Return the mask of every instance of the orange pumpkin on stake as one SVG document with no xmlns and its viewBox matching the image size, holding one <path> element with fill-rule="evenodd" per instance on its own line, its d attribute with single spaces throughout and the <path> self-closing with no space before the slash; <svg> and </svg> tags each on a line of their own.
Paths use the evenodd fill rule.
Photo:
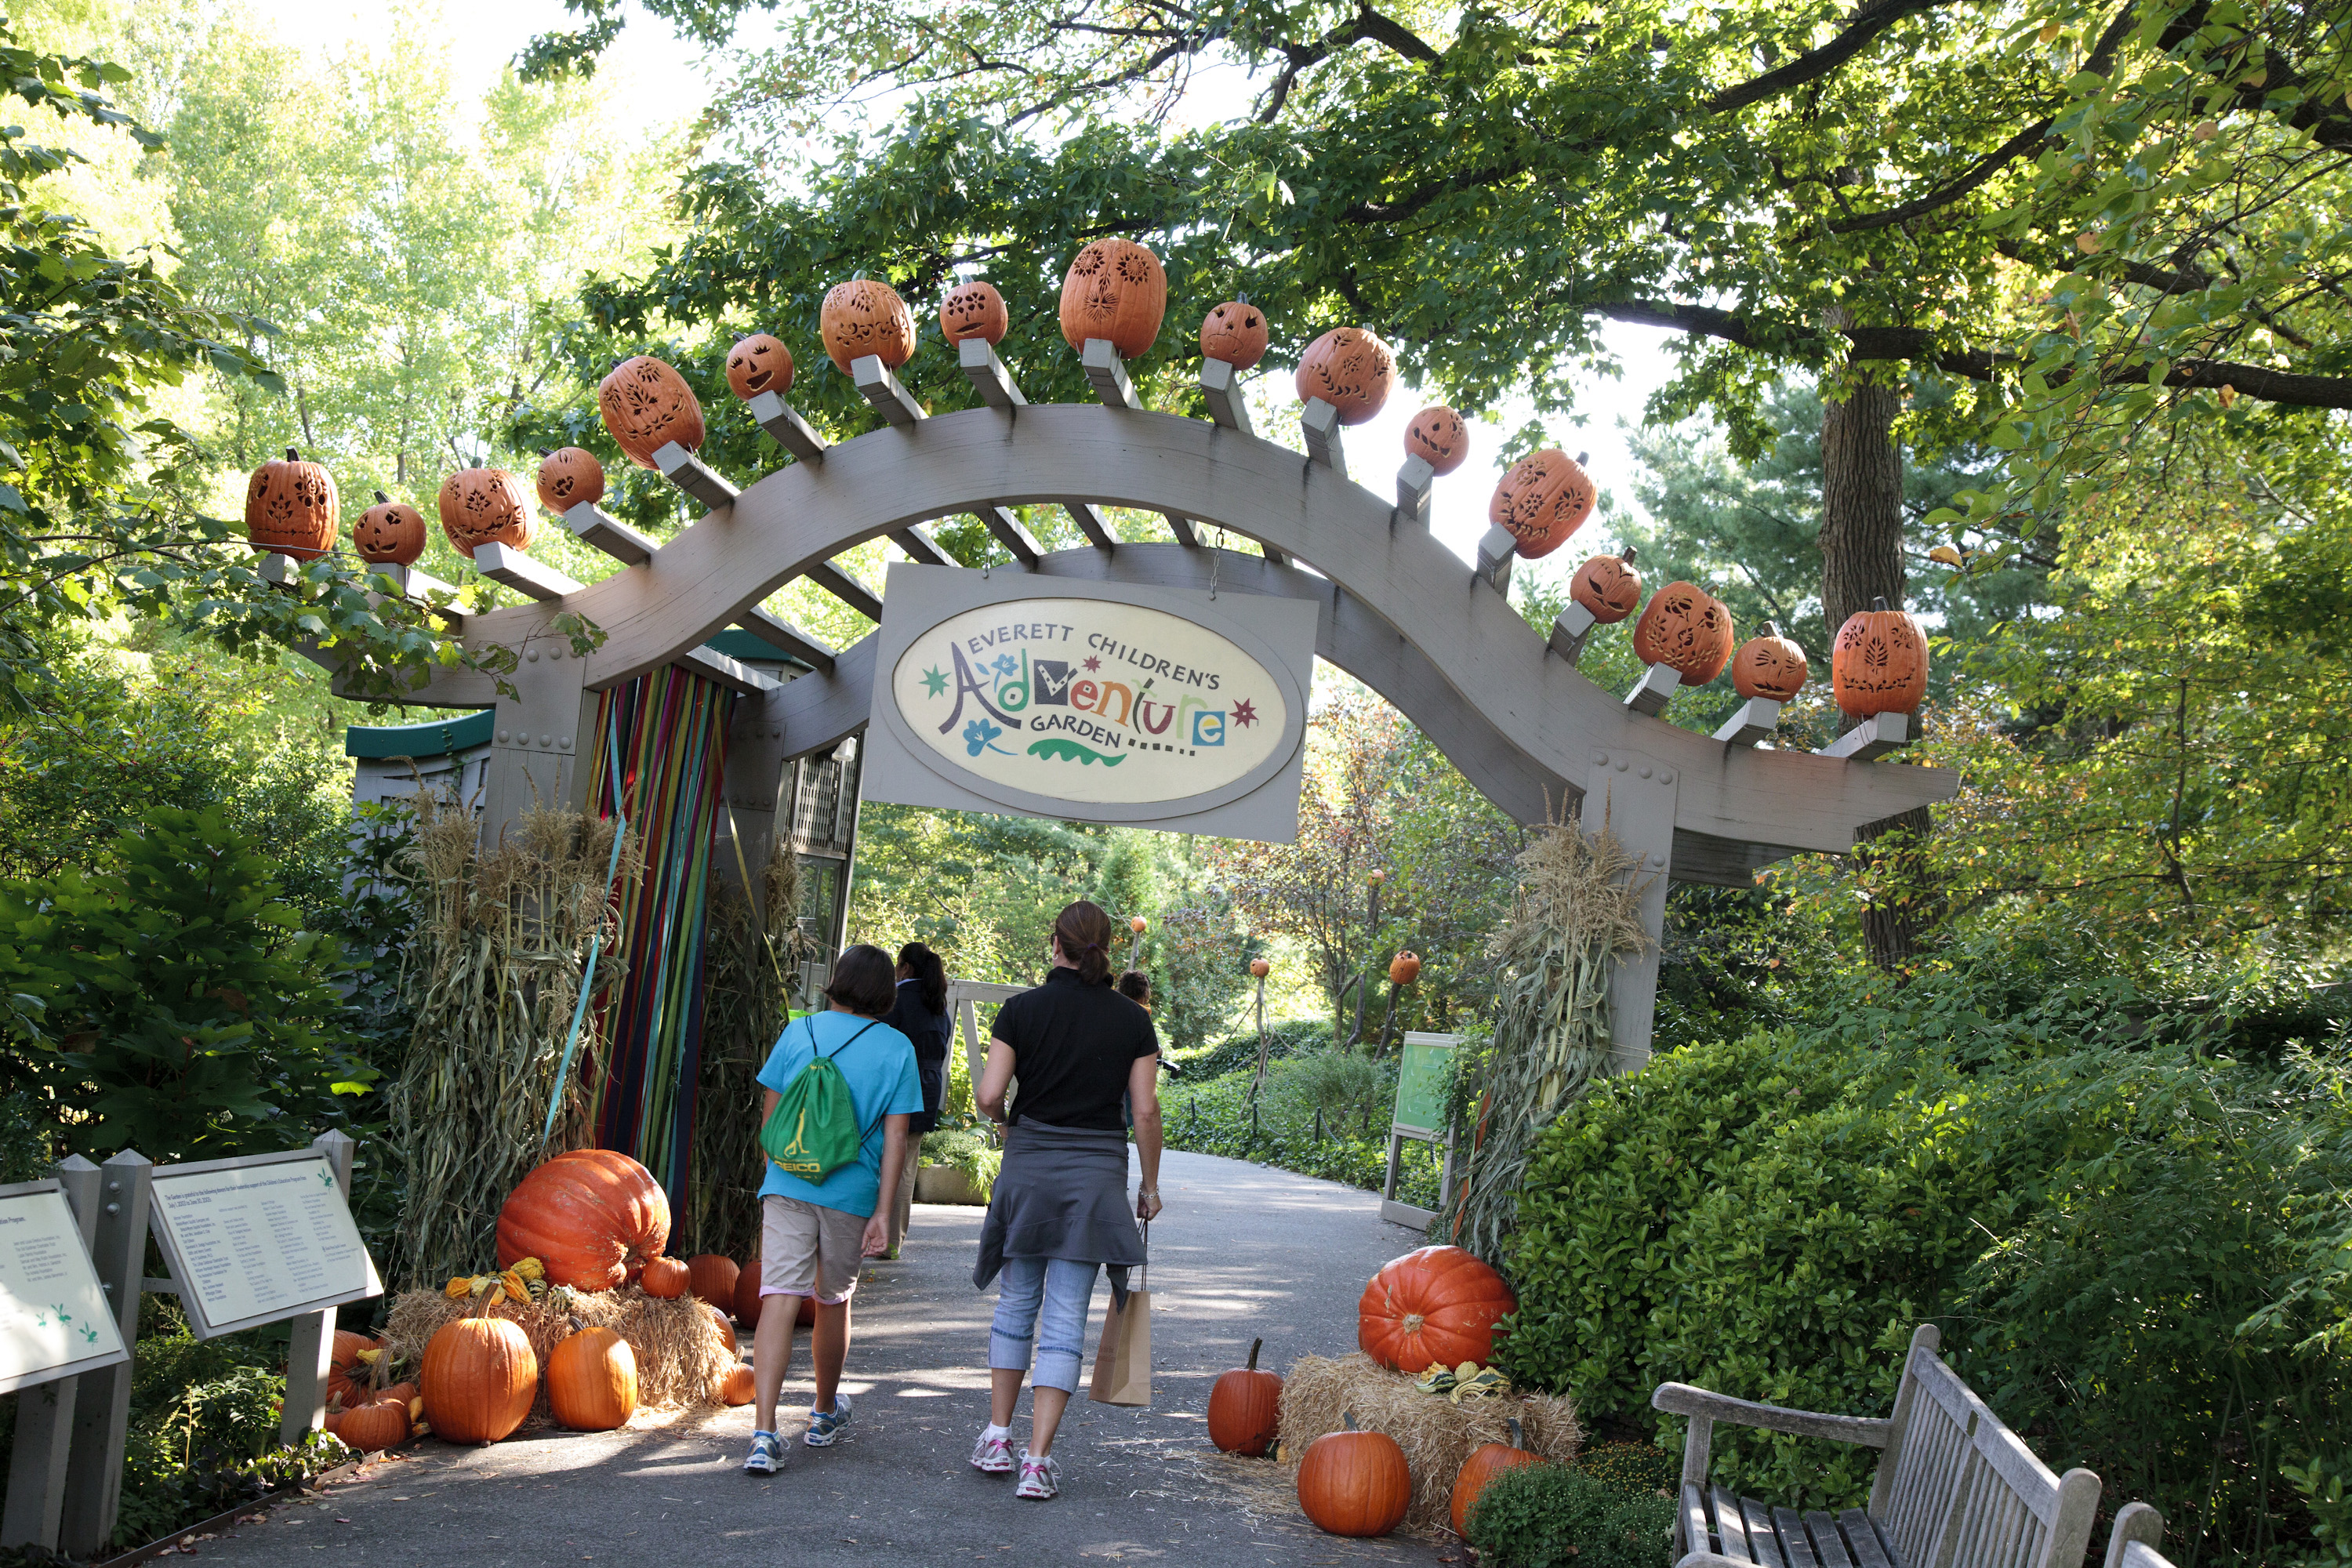
<svg viewBox="0 0 2352 1568">
<path fill-rule="evenodd" d="M 527 549 L 536 528 L 520 478 L 503 470 L 485 468 L 463 469 L 446 478 L 439 490 L 436 505 L 446 536 L 461 555 L 470 559 L 476 547 L 494 542 L 515 549 Z"/>
<path fill-rule="evenodd" d="M 953 345 L 969 339 L 979 339 L 992 346 L 1000 343 L 1009 329 L 1009 312 L 1000 291 L 989 282 L 975 279 L 961 283 L 950 289 L 940 302 L 940 321 L 944 340 Z"/>
<path fill-rule="evenodd" d="M 739 398 L 748 401 L 766 392 L 783 393 L 791 388 L 794 365 L 789 350 L 782 341 L 768 333 L 758 331 L 738 341 L 730 350 L 724 368 L 730 388 Z"/>
<path fill-rule="evenodd" d="M 1926 694 L 1930 666 L 1927 642 L 1916 620 L 1906 613 L 1891 609 L 1884 596 L 1874 600 L 1874 609 L 1852 615 L 1839 631 L 1832 647 L 1832 685 L 1837 706 L 1847 716 L 1859 719 L 1889 712 L 1916 712 Z"/>
<path fill-rule="evenodd" d="M 1315 340 L 1303 355 L 1295 376 L 1296 390 L 1302 402 L 1319 399 L 1334 406 L 1343 426 L 1358 426 L 1374 417 L 1384 405 L 1395 380 L 1392 352 L 1374 334 L 1360 328 L 1345 327 L 1328 331 Z"/>
<path fill-rule="evenodd" d="M 1389 976 L 1393 985 L 1400 987 L 1414 984 L 1422 970 L 1422 961 L 1418 955 L 1408 950 L 1395 954 L 1389 968 Z"/>
<path fill-rule="evenodd" d="M 591 452 L 578 447 L 568 447 L 544 455 L 536 475 L 536 490 L 542 506 L 560 516 L 576 505 L 601 501 L 606 490 L 606 475 L 601 461 Z"/>
<path fill-rule="evenodd" d="M 1203 319 L 1198 337 L 1203 359 L 1225 362 L 1237 372 L 1250 370 L 1261 360 L 1268 348 L 1269 333 L 1264 312 L 1243 299 L 1215 306 Z"/>
<path fill-rule="evenodd" d="M 370 563 L 405 565 L 413 564 L 425 552 L 427 538 L 425 521 L 419 510 L 404 503 L 392 501 L 384 491 L 374 491 L 375 504 L 364 511 L 354 531 L 353 542 L 362 558 Z"/>
<path fill-rule="evenodd" d="M 558 1343 L 549 1357 L 546 1378 L 551 1411 L 560 1424 L 578 1431 L 613 1430 L 625 1425 L 637 1407 L 638 1380 L 635 1352 L 626 1341 L 610 1328 L 580 1328 L 574 1319 L 575 1331 Z"/>
<path fill-rule="evenodd" d="M 1213 1385 L 1207 1406 L 1206 1421 L 1212 1442 L 1222 1451 L 1259 1458 L 1267 1453 L 1277 1435 L 1282 1380 L 1276 1373 L 1256 1370 L 1263 1338 L 1253 1339 L 1244 1367 L 1223 1373 Z"/>
<path fill-rule="evenodd" d="M 1263 958 L 1251 960 L 1248 967 L 1250 974 L 1254 977 L 1262 979 L 1267 976 L 1270 972 L 1270 962 Z"/>
<path fill-rule="evenodd" d="M 1505 1471 L 1542 1462 L 1539 1457 L 1523 1448 L 1521 1426 L 1517 1417 L 1510 1417 L 1508 1423 L 1510 1443 L 1487 1443 L 1474 1451 L 1459 1470 L 1451 1493 L 1451 1521 L 1455 1534 L 1465 1536 L 1469 1512 L 1486 1486 Z"/>
<path fill-rule="evenodd" d="M 1572 601 L 1587 609 L 1597 625 L 1617 624 L 1631 616 L 1641 605 L 1642 576 L 1633 564 L 1635 552 L 1630 546 L 1620 555 L 1599 554 L 1584 562 L 1572 577 L 1570 591 Z"/>
<path fill-rule="evenodd" d="M 1776 623 L 1767 622 L 1765 634 L 1742 645 L 1734 657 L 1731 667 L 1735 689 L 1743 699 L 1765 699 L 1776 701 L 1790 701 L 1802 689 L 1810 670 L 1802 648 L 1781 635 Z"/>
<path fill-rule="evenodd" d="M 1633 635 L 1635 654 L 1646 664 L 1664 665 L 1675 669 L 1684 685 L 1705 685 L 1717 677 L 1729 658 L 1734 641 L 1733 621 L 1727 606 L 1702 589 L 1680 581 L 1668 584 L 1653 595 Z"/>
<path fill-rule="evenodd" d="M 1384 1367 L 1417 1373 L 1437 1363 L 1453 1368 L 1466 1361 L 1483 1365 L 1492 1360 L 1496 1321 L 1517 1309 L 1516 1298 L 1498 1274 L 1471 1253 L 1452 1246 L 1431 1246 L 1393 1259 L 1374 1276 L 1359 1302 L 1359 1346 Z"/>
<path fill-rule="evenodd" d="M 330 552 L 339 533 L 340 500 L 335 484 L 325 466 L 302 459 L 296 448 L 289 447 L 284 459 L 266 461 L 250 476 L 245 516 L 250 542 L 258 551 L 279 553 L 299 561 L 315 560 Z"/>
<path fill-rule="evenodd" d="M 421 1363 L 419 1383 L 426 1417 L 436 1435 L 454 1443 L 484 1444 L 499 1441 L 514 1431 L 530 1414 L 539 1385 L 539 1365 L 528 1338 L 517 1323 L 500 1318 L 473 1317 L 445 1325 L 429 1340 Z"/>
<path fill-rule="evenodd" d="M 1063 284 L 1059 303 L 1059 325 L 1071 348 L 1081 351 L 1087 340 L 1108 340 L 1123 360 L 1138 359 L 1151 350 L 1161 325 L 1166 303 L 1167 278 L 1160 261 L 1150 250 L 1132 241 L 1114 237 L 1093 240 L 1075 256 Z"/>
<path fill-rule="evenodd" d="M 1388 1434 L 1357 1429 L 1351 1412 L 1343 1417 L 1348 1429 L 1317 1437 L 1307 1448 L 1299 1463 L 1296 1485 L 1303 1511 L 1319 1528 L 1331 1534 L 1362 1538 L 1386 1535 L 1402 1522 L 1410 1505 L 1412 1488 L 1410 1470 L 1400 1446 Z"/>
<path fill-rule="evenodd" d="M 703 445 L 706 430 L 703 412 L 690 386 L 675 368 L 652 356 L 637 355 L 622 362 L 599 384 L 598 406 L 605 427 L 622 451 L 640 468 L 655 469 L 654 453 L 672 442 L 692 452 Z"/>
<path fill-rule="evenodd" d="M 1556 449 L 1543 449 L 1520 459 L 1500 480 L 1489 500 L 1489 521 L 1514 535 L 1517 554 L 1532 561 L 1550 553 L 1577 531 L 1591 513 L 1596 496 L 1595 487 L 1580 463 Z"/>
<path fill-rule="evenodd" d="M 690 1288 L 691 1273 L 686 1261 L 661 1255 L 647 1260 L 641 1272 L 639 1284 L 647 1295 L 657 1299 L 674 1300 L 686 1295 Z"/>
<path fill-rule="evenodd" d="M 662 1253 L 671 1225 L 667 1195 L 641 1163 L 614 1151 L 580 1150 L 559 1155 L 533 1169 L 512 1192 L 500 1210 L 497 1228 L 497 1257 L 501 1269 L 528 1256 L 542 1259 L 548 1282 L 589 1290 L 610 1289 L 636 1276 L 648 1259 Z"/>
<path fill-rule="evenodd" d="M 864 357 L 878 357 L 886 367 L 895 369 L 909 360 L 917 343 L 912 314 L 901 298 L 884 282 L 859 279 L 836 285 L 827 292 L 820 309 L 820 336 L 830 359 L 846 375 L 856 360 Z"/>
<path fill-rule="evenodd" d="M 1456 410 L 1442 404 L 1423 408 L 1407 426 L 1403 439 L 1407 456 L 1423 458 L 1438 476 L 1450 474 L 1461 467 L 1469 455 L 1466 425 Z"/>
</svg>

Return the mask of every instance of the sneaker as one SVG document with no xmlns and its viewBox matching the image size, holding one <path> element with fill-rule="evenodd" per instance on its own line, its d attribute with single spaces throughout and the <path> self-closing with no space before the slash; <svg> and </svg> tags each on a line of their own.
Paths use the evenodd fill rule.
<svg viewBox="0 0 2352 1568">
<path fill-rule="evenodd" d="M 774 1475 L 782 1466 L 786 1456 L 784 1447 L 775 1432 L 755 1431 L 751 1451 L 741 1467 L 746 1474 Z"/>
<path fill-rule="evenodd" d="M 983 1473 L 994 1475 L 1011 1473 L 1014 1468 L 1014 1458 L 1009 1444 L 1009 1435 L 1000 1434 L 992 1436 L 984 1428 L 975 1446 L 971 1461 L 971 1467 Z"/>
<path fill-rule="evenodd" d="M 804 1441 L 808 1447 L 828 1447 L 838 1441 L 841 1428 L 851 1419 L 851 1402 L 846 1394 L 836 1393 L 833 1411 L 822 1414 L 812 1409 Z"/>
<path fill-rule="evenodd" d="M 1058 1472 L 1056 1463 L 1050 1458 L 1037 1458 L 1024 1450 L 1020 1457 L 1020 1472 L 1015 1492 L 1016 1498 L 1040 1500 L 1051 1499 L 1056 1495 Z"/>
</svg>

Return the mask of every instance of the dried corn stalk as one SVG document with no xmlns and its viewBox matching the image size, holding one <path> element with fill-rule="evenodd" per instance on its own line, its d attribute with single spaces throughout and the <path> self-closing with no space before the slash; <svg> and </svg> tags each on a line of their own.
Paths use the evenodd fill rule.
<svg viewBox="0 0 2352 1568">
<path fill-rule="evenodd" d="M 807 943 L 796 921 L 803 891 L 799 858 L 781 843 L 774 846 L 761 879 L 763 912 L 756 923 L 746 898 L 732 883 L 713 882 L 706 942 L 704 1008 L 689 1204 L 672 1252 L 709 1252 L 740 1259 L 754 1254 L 759 1225 L 758 1188 L 763 1173 L 757 1143 L 760 1091 L 754 1078 L 785 1025 Z"/>
</svg>

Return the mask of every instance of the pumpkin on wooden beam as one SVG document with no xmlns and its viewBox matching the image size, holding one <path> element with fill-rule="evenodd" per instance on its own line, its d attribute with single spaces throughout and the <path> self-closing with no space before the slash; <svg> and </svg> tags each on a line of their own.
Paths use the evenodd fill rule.
<svg viewBox="0 0 2352 1568">
<path fill-rule="evenodd" d="M 940 310 L 940 321 L 944 340 L 952 346 L 969 339 L 977 339 L 993 346 L 1001 342 L 1009 329 L 1009 312 L 1002 295 L 994 286 L 983 280 L 974 279 L 957 284 L 943 296 Z"/>
<path fill-rule="evenodd" d="M 1543 449 L 1523 458 L 1507 472 L 1489 499 L 1488 521 L 1514 536 L 1517 553 L 1527 560 L 1541 559 L 1562 544 L 1588 520 L 1598 492 L 1580 459 L 1572 459 L 1558 449 Z"/>
<path fill-rule="evenodd" d="M 771 391 L 781 395 L 791 388 L 793 375 L 793 362 L 790 351 L 781 340 L 767 332 L 755 332 L 738 341 L 730 350 L 724 369 L 730 390 L 745 402 Z"/>
<path fill-rule="evenodd" d="M 1206 1421 L 1211 1440 L 1219 1450 L 1248 1457 L 1262 1457 L 1267 1453 L 1277 1436 L 1282 1379 L 1276 1373 L 1256 1369 L 1264 1339 L 1254 1338 L 1244 1367 L 1226 1371 L 1214 1381 L 1207 1405 Z"/>
<path fill-rule="evenodd" d="M 606 429 L 622 451 L 641 468 L 656 468 L 653 454 L 672 442 L 689 451 L 698 450 L 705 439 L 706 426 L 699 403 L 688 384 L 674 367 L 653 356 L 638 355 L 623 361 L 599 384 L 598 408 Z"/>
<path fill-rule="evenodd" d="M 531 1171 L 509 1196 L 498 1215 L 497 1257 L 502 1269 L 526 1256 L 541 1258 L 549 1282 L 587 1290 L 611 1289 L 637 1276 L 650 1258 L 663 1253 L 672 1217 L 665 1193 L 643 1164 L 613 1150 L 578 1150 L 556 1156 Z"/>
<path fill-rule="evenodd" d="M 1917 621 L 1907 613 L 1891 608 L 1884 596 L 1874 598 L 1873 609 L 1855 613 L 1840 628 L 1832 647 L 1832 685 L 1838 709 L 1851 718 L 1864 719 L 1888 712 L 1907 714 L 1916 711 L 1925 699 L 1930 668 L 1928 644 Z"/>
<path fill-rule="evenodd" d="M 536 489 L 540 501 L 548 510 L 561 516 L 578 504 L 600 502 L 606 491 L 606 475 L 601 460 L 583 447 L 568 447 L 544 454 L 536 476 Z"/>
<path fill-rule="evenodd" d="M 1159 258 L 1147 247 L 1124 238 L 1108 237 L 1092 241 L 1076 253 L 1066 273 L 1059 299 L 1059 325 L 1071 348 L 1081 351 L 1089 339 L 1108 340 L 1123 360 L 1135 360 L 1149 353 L 1155 342 L 1165 313 L 1167 278 Z"/>
<path fill-rule="evenodd" d="M 362 557 L 372 563 L 411 565 L 424 553 L 427 541 L 426 526 L 421 513 L 414 506 L 391 500 L 385 491 L 374 491 L 375 503 L 363 513 L 354 531 L 353 542 Z"/>
<path fill-rule="evenodd" d="M 1269 344 L 1269 329 L 1264 312 L 1243 298 L 1218 305 L 1206 314 L 1200 328 L 1199 340 L 1203 359 L 1227 363 L 1236 373 L 1250 370 L 1264 357 Z"/>
<path fill-rule="evenodd" d="M 1570 591 L 1571 600 L 1589 612 L 1597 625 L 1612 625 L 1624 620 L 1641 606 L 1643 579 L 1633 564 L 1635 551 L 1630 546 L 1620 555 L 1600 554 L 1584 561 L 1572 577 Z"/>
<path fill-rule="evenodd" d="M 1297 1488 L 1303 1511 L 1321 1531 L 1337 1535 L 1363 1538 L 1387 1535 L 1402 1521 L 1409 1508 L 1412 1489 L 1409 1466 L 1397 1441 L 1385 1433 L 1357 1429 L 1351 1411 L 1343 1416 L 1347 1429 L 1319 1436 L 1307 1446 L 1297 1468 Z"/>
<path fill-rule="evenodd" d="M 285 458 L 265 461 L 250 477 L 245 515 L 250 542 L 255 549 L 306 562 L 325 556 L 332 548 L 339 533 L 340 500 L 332 477 L 323 465 L 303 459 L 296 448 L 287 447 Z"/>
<path fill-rule="evenodd" d="M 1343 327 L 1326 331 L 1310 343 L 1295 374 L 1295 387 L 1302 402 L 1320 399 L 1335 408 L 1342 426 L 1357 426 L 1376 416 L 1394 384 L 1394 358 L 1388 346 L 1376 335 L 1361 328 Z"/>
<path fill-rule="evenodd" d="M 820 337 L 830 359 L 844 374 L 849 374 L 856 358 L 877 357 L 887 368 L 896 369 L 910 359 L 916 345 L 916 332 L 910 310 L 898 293 L 887 285 L 874 279 L 856 279 L 835 286 L 826 293 L 820 309 Z"/>
<path fill-rule="evenodd" d="M 1674 668 L 1684 685 L 1704 685 L 1717 678 L 1728 660 L 1736 639 L 1729 608 L 1703 589 L 1678 580 L 1654 593 L 1636 626 L 1633 637 L 1634 651 L 1643 663 Z"/>
<path fill-rule="evenodd" d="M 1384 1367 L 1415 1374 L 1435 1364 L 1453 1368 L 1466 1361 L 1484 1365 L 1492 1360 L 1495 1324 L 1518 1306 L 1509 1287 L 1494 1269 L 1463 1247 L 1432 1245 L 1406 1254 L 1386 1264 L 1369 1283 L 1359 1302 L 1359 1347 Z"/>
<path fill-rule="evenodd" d="M 476 548 L 493 542 L 517 550 L 527 549 L 537 528 L 519 477 L 499 468 L 477 468 L 459 470 L 444 480 L 436 499 L 437 514 L 450 544 L 469 561 Z"/>
<path fill-rule="evenodd" d="M 1422 458 L 1438 476 L 1447 475 L 1458 469 L 1470 456 L 1466 424 L 1457 411 L 1450 406 L 1440 405 L 1426 407 L 1415 415 L 1404 432 L 1403 444 L 1408 456 Z"/>
<path fill-rule="evenodd" d="M 1742 644 L 1734 657 L 1731 667 L 1735 689 L 1742 699 L 1764 699 L 1783 703 L 1801 691 L 1809 674 L 1809 665 L 1802 649 L 1793 641 L 1782 636 L 1776 623 L 1767 622 L 1765 634 Z"/>
</svg>

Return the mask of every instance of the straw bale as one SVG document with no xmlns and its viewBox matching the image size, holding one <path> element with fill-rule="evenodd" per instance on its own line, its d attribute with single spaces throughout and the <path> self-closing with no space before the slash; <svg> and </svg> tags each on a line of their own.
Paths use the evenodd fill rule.
<svg viewBox="0 0 2352 1568">
<path fill-rule="evenodd" d="M 503 1301 L 490 1314 L 519 1323 L 530 1342 L 543 1369 L 556 1344 L 572 1331 L 570 1320 L 576 1316 L 583 1326 L 611 1328 L 629 1343 L 636 1360 L 640 1407 L 663 1408 L 715 1405 L 714 1381 L 739 1360 L 732 1342 L 722 1342 L 709 1307 L 689 1295 L 672 1300 L 653 1299 L 634 1284 L 611 1291 L 573 1293 L 568 1311 L 557 1309 L 542 1299 L 523 1306 Z M 478 1302 L 451 1300 L 439 1291 L 415 1290 L 397 1296 L 389 1314 L 383 1337 L 398 1357 L 411 1368 L 420 1364 L 425 1344 L 441 1327 L 472 1314 Z M 533 1413 L 544 1417 L 548 1413 L 543 1382 Z"/>
</svg>

